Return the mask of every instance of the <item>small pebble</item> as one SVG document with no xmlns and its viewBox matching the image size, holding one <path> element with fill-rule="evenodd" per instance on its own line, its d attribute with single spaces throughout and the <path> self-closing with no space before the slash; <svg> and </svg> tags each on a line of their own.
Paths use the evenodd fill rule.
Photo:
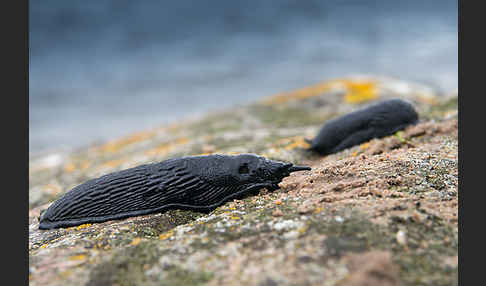
<svg viewBox="0 0 486 286">
<path fill-rule="evenodd" d="M 401 230 L 399 230 L 396 234 L 396 239 L 398 243 L 402 245 L 406 245 L 407 243 L 407 239 L 405 231 Z"/>
<path fill-rule="evenodd" d="M 314 210 L 314 206 L 310 204 L 302 204 L 304 205 L 300 205 L 297 209 L 297 212 L 300 214 L 306 214 L 312 212 Z"/>
</svg>

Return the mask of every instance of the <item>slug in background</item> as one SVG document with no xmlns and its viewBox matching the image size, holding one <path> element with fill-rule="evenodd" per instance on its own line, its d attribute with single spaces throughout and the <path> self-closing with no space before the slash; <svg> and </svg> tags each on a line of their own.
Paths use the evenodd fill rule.
<svg viewBox="0 0 486 286">
<path fill-rule="evenodd" d="M 400 99 L 385 100 L 367 107 L 329 121 L 320 130 L 315 138 L 311 140 L 305 140 L 311 145 L 309 150 L 314 151 L 322 155 L 328 155 L 365 142 L 375 138 L 381 138 L 392 134 L 409 126 L 418 122 L 418 115 L 413 106 L 409 103 Z"/>
<path fill-rule="evenodd" d="M 142 165 L 132 168 L 108 174 L 88 181 L 74 188 L 50 205 L 46 211 L 41 214 L 40 219 L 39 229 L 48 229 L 72 226 L 88 223 L 101 222 L 157 212 L 171 208 L 176 208 L 206 211 L 214 208 L 229 200 L 262 188 L 266 188 L 272 191 L 279 188 L 278 184 L 293 172 L 307 170 L 312 168 L 271 160 L 252 154 L 241 154 L 239 155 L 219 155 L 193 156 L 169 159 L 162 162 Z"/>
</svg>

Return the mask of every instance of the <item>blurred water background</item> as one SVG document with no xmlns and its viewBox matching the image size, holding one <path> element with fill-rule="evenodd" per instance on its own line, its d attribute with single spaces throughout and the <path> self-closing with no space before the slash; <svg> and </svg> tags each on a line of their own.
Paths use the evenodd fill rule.
<svg viewBox="0 0 486 286">
<path fill-rule="evenodd" d="M 29 5 L 30 48 L 29 61 L 29 153 L 31 157 L 54 150 L 67 150 L 169 123 L 186 117 L 253 101 L 265 96 L 314 84 L 324 80 L 359 74 L 371 74 L 395 77 L 427 84 L 446 92 L 458 86 L 458 1 L 438 0 L 374 1 L 357 0 L 315 1 L 284 0 L 274 1 L 158 1 L 94 0 L 75 1 L 53 0 L 30 0 Z"/>
</svg>

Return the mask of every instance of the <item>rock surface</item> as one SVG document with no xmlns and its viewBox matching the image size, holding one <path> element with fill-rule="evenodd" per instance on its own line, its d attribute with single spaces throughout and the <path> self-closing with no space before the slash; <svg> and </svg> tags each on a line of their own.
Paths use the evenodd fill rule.
<svg viewBox="0 0 486 286">
<path fill-rule="evenodd" d="M 388 78 L 362 77 L 330 81 L 283 94 L 271 96 L 253 104 L 158 128 L 64 154 L 52 154 L 29 162 L 29 281 L 33 285 L 458 285 L 458 157 L 457 92 L 441 94 L 429 87 Z M 281 189 L 271 192 L 264 189 L 256 195 L 226 203 L 209 213 L 175 210 L 127 219 L 54 230 L 38 230 L 39 213 L 66 191 L 87 180 L 110 172 L 178 156 L 217 153 L 235 154 L 243 152 L 256 153 L 273 159 L 313 166 L 312 171 L 294 173 L 280 184 Z M 394 97 L 408 99 L 416 106 L 421 118 L 419 124 L 382 139 L 376 139 L 332 155 L 322 157 L 306 152 L 305 138 L 312 138 L 326 120 L 352 111 L 376 100 Z"/>
</svg>

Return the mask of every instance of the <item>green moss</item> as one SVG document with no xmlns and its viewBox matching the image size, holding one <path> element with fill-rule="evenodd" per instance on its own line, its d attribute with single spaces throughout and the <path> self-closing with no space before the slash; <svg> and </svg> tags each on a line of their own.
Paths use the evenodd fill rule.
<svg viewBox="0 0 486 286">
<path fill-rule="evenodd" d="M 326 238 L 323 243 L 327 250 L 326 255 L 320 258 L 323 262 L 332 257 L 339 257 L 346 253 L 351 253 L 367 251 L 374 249 L 388 250 L 392 252 L 394 261 L 400 266 L 400 278 L 407 285 L 457 285 L 457 267 L 451 267 L 443 264 L 443 258 L 456 256 L 458 252 L 458 239 L 457 230 L 437 216 L 427 214 L 427 220 L 418 222 L 412 219 L 405 219 L 393 216 L 388 226 L 374 224 L 361 214 L 354 213 L 348 216 L 343 213 L 339 215 L 345 219 L 340 222 L 328 217 L 336 217 L 337 214 L 322 213 L 312 216 L 308 224 L 308 228 L 304 235 L 314 233 L 325 234 Z M 405 230 L 407 237 L 407 246 L 399 244 L 394 237 L 399 230 Z M 426 212 L 419 209 L 420 212 Z"/>
<path fill-rule="evenodd" d="M 235 146 L 239 146 L 252 145 L 248 143 L 253 143 L 253 137 L 251 136 L 242 136 L 242 137 L 234 139 L 229 140 L 221 138 L 216 138 L 208 141 L 208 145 L 214 145 L 216 150 L 223 150 L 229 148 L 234 148 Z"/>
<path fill-rule="evenodd" d="M 54 195 L 52 194 L 44 194 L 46 193 L 42 194 L 42 197 L 33 199 L 32 201 L 30 197 L 29 198 L 29 209 L 32 209 L 56 200 L 63 195 L 63 193 Z M 43 210 L 44 212 L 47 208 Z"/>
<path fill-rule="evenodd" d="M 206 239 L 196 238 L 195 240 L 191 242 L 191 248 L 195 250 L 208 250 L 216 248 L 218 245 L 218 243 L 211 239 Z"/>
<path fill-rule="evenodd" d="M 439 104 L 437 105 L 431 106 L 429 110 L 423 114 L 421 114 L 422 119 L 433 119 L 442 118 L 446 112 L 451 111 L 457 111 L 458 109 L 458 98 L 459 97 L 455 96 L 443 101 Z"/>
<path fill-rule="evenodd" d="M 446 111 L 451 110 L 457 110 L 458 108 L 458 98 L 459 97 L 455 96 L 447 100 L 437 106 L 435 106 L 431 109 L 434 110 Z"/>
<path fill-rule="evenodd" d="M 392 217 L 388 225 L 375 224 L 359 212 L 339 210 L 333 213 L 324 211 L 307 215 L 306 230 L 301 232 L 300 237 L 313 234 L 324 235 L 323 246 L 326 250 L 325 254 L 317 260 L 323 263 L 332 258 L 338 258 L 348 253 L 356 253 L 379 249 L 393 252 L 393 260 L 400 268 L 400 278 L 405 285 L 457 285 L 457 267 L 451 267 L 442 263 L 444 257 L 456 256 L 458 243 L 457 230 L 439 217 L 427 213 L 422 209 L 417 209 L 427 217 L 422 222 L 410 218 Z M 164 267 L 160 274 L 156 274 L 158 282 L 150 281 L 154 276 L 147 277 L 144 272 L 157 262 L 159 257 L 169 252 L 171 249 L 161 250 L 157 245 L 158 241 L 150 241 L 120 250 L 110 260 L 92 270 L 89 285 L 103 285 L 115 283 L 119 285 L 153 284 L 162 285 L 200 285 L 212 280 L 213 274 L 206 272 L 192 272 L 173 264 Z M 221 216 L 229 210 L 223 206 L 212 212 L 215 218 L 203 223 L 191 225 L 195 234 L 206 234 L 191 243 L 186 254 L 194 253 L 203 249 L 213 249 L 232 241 L 244 238 L 243 247 L 258 251 L 266 248 L 270 245 L 279 248 L 285 247 L 287 241 L 279 236 L 267 235 L 274 231 L 265 223 L 275 218 L 271 215 L 273 208 L 257 208 L 257 204 L 248 199 L 245 204 L 245 214 L 238 214 L 239 219 L 234 221 Z M 284 203 L 278 206 L 286 218 L 298 221 L 300 216 L 295 210 L 293 205 Z M 180 210 L 170 215 L 180 217 L 174 221 L 174 225 L 195 218 Z M 407 238 L 407 246 L 400 244 L 396 241 L 396 233 L 400 230 L 405 230 Z M 165 230 L 168 225 L 156 231 Z"/>
<path fill-rule="evenodd" d="M 172 265 L 171 265 L 165 270 L 164 277 L 156 284 L 163 286 L 187 286 L 191 285 L 195 286 L 199 285 L 203 285 L 210 281 L 214 277 L 213 273 L 209 272 L 201 271 L 195 272 L 191 271 Z"/>
<path fill-rule="evenodd" d="M 431 263 L 431 258 L 425 253 L 418 254 L 414 253 L 409 255 L 400 254 L 395 257 L 395 261 L 401 266 L 401 271 L 400 275 L 402 280 L 408 285 L 428 285 L 449 286 L 458 285 L 458 271 L 457 267 L 454 268 L 444 267 L 440 265 L 439 260 L 435 263 Z"/>
<path fill-rule="evenodd" d="M 208 116 L 197 122 L 192 124 L 188 128 L 188 130 L 195 135 L 210 135 L 215 134 L 222 133 L 226 131 L 236 131 L 242 128 L 242 119 L 238 117 L 238 116 L 231 112 L 225 112 L 223 113 L 219 113 L 215 115 Z"/>
<path fill-rule="evenodd" d="M 156 241 L 144 241 L 135 246 L 130 247 L 117 251 L 110 260 L 99 265 L 91 271 L 89 280 L 86 285 L 94 286 L 103 285 L 118 285 L 122 286 L 135 285 L 202 285 L 212 279 L 213 274 L 205 271 L 195 272 L 189 271 L 172 264 L 160 270 L 161 271 L 153 276 L 146 275 L 146 271 L 158 262 L 161 256 L 167 254 L 170 250 L 160 250 Z"/>
<path fill-rule="evenodd" d="M 368 249 L 366 240 L 361 239 L 355 236 L 344 236 L 344 237 L 332 235 L 325 240 L 325 244 L 328 254 L 332 257 L 341 257 L 344 253 L 349 251 L 352 252 L 360 252 L 364 251 Z"/>
<path fill-rule="evenodd" d="M 189 223 L 195 220 L 200 217 L 205 215 L 205 213 L 186 210 L 169 210 L 159 216 L 154 217 L 144 221 L 135 221 L 134 223 L 135 225 L 133 230 L 140 236 L 145 237 L 157 237 L 161 234 L 177 226 Z"/>
<path fill-rule="evenodd" d="M 86 285 L 92 286 L 105 285 L 118 285 L 122 286 L 127 285 L 143 285 L 147 283 L 147 279 L 144 273 L 146 269 L 157 262 L 162 253 L 154 242 L 141 242 L 138 245 L 122 249 L 115 253 L 113 257 L 109 261 L 102 263 L 91 271 L 89 280 Z"/>
<path fill-rule="evenodd" d="M 259 204 L 253 203 L 254 197 L 247 197 L 243 199 L 245 207 L 244 208 L 245 214 L 235 214 L 228 217 L 228 209 L 224 205 L 215 209 L 211 214 L 215 217 L 209 221 L 193 225 L 193 232 L 200 235 L 203 234 L 204 239 L 196 239 L 191 243 L 191 247 L 196 250 L 203 249 L 211 249 L 223 244 L 243 238 L 255 238 L 251 241 L 258 241 L 261 235 L 272 231 L 265 223 L 273 219 L 272 214 L 274 209 L 270 208 L 259 208 Z M 258 248 L 262 244 L 251 244 L 248 245 L 253 245 Z M 275 200 L 278 194 L 272 194 Z"/>
<path fill-rule="evenodd" d="M 372 248 L 390 244 L 392 239 L 387 234 L 384 228 L 371 222 L 366 218 L 361 215 L 353 212 L 349 217 L 344 214 L 340 217 L 346 217 L 342 222 L 335 219 L 325 220 L 320 219 L 322 214 L 321 215 L 312 217 L 309 224 L 307 233 L 316 232 L 320 234 L 324 234 L 328 237 L 325 242 L 328 252 L 332 256 L 340 256 L 347 251 L 354 252 L 361 252 Z"/>
<path fill-rule="evenodd" d="M 426 220 L 422 222 L 417 222 L 412 219 L 404 219 L 400 217 L 392 217 L 392 223 L 389 227 L 390 236 L 400 230 L 405 230 L 407 235 L 407 248 L 394 242 L 391 247 L 394 252 L 396 263 L 401 266 L 401 278 L 409 285 L 458 285 L 458 273 L 457 266 L 453 268 L 442 264 L 443 257 L 458 255 L 458 238 L 457 229 L 443 221 L 442 219 L 429 213 Z M 424 213 L 426 211 L 418 210 Z"/>
<path fill-rule="evenodd" d="M 255 105 L 251 105 L 250 108 L 250 113 L 258 118 L 265 124 L 277 127 L 297 127 L 310 125 L 315 124 L 321 124 L 325 121 L 331 116 L 327 115 L 322 115 L 316 112 L 312 112 L 310 113 L 308 109 L 289 106 L 275 106 Z"/>
</svg>

